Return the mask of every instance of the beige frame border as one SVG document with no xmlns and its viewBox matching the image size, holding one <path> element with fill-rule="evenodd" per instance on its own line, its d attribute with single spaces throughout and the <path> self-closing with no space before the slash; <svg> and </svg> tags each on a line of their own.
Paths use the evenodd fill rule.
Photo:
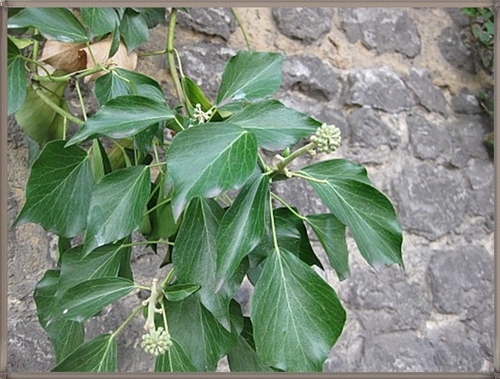
<svg viewBox="0 0 500 379">
<path fill-rule="evenodd" d="M 494 300 L 495 317 L 494 352 L 494 372 L 490 373 L 322 373 L 315 374 L 289 373 L 233 373 L 229 374 L 215 373 L 192 374 L 188 373 L 169 374 L 163 373 L 53 373 L 7 373 L 7 287 L 8 283 L 7 258 L 7 77 L 7 7 L 80 7 L 84 6 L 95 7 L 131 6 L 136 5 L 137 1 L 123 0 L 119 1 L 77 0 L 0 0 L 0 206 L 0 306 L 0 331 L 0 379 L 76 378 L 143 378 L 148 379 L 169 377 L 186 379 L 227 377 L 236 379 L 253 378 L 292 378 L 379 379 L 393 378 L 426 379 L 436 378 L 441 379 L 500 379 L 500 318 L 497 313 L 500 302 L 500 258 L 498 233 L 500 229 L 495 224 L 494 249 L 495 295 Z M 499 14 L 500 0 L 417 0 L 413 1 L 405 0 L 348 0 L 315 0 L 307 2 L 307 6 L 326 7 L 432 7 L 436 8 L 445 7 L 456 8 L 468 6 L 473 7 L 494 7 L 496 20 Z M 194 7 L 217 6 L 254 7 L 270 7 L 270 0 L 210 0 L 209 4 L 201 0 L 171 1 L 167 2 L 158 0 L 141 0 L 141 7 L 189 6 Z M 495 162 L 494 170 L 495 180 L 495 214 L 500 214 L 500 205 L 498 201 L 500 194 L 500 165 Z M 293 7 L 304 5 L 304 0 L 271 0 L 272 6 Z M 495 23 L 495 56 L 500 47 L 500 21 Z M 500 106 L 500 90 L 494 93 L 495 107 Z M 495 150 L 500 151 L 500 138 L 495 138 Z M 500 129 L 497 116 L 494 120 L 495 131 Z M 495 87 L 499 89 L 500 79 L 495 74 Z M 494 73 L 498 71 L 500 64 L 495 58 Z"/>
</svg>

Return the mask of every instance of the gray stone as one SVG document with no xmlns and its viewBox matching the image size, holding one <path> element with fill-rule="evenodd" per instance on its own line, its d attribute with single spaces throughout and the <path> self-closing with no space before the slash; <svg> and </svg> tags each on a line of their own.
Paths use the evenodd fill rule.
<svg viewBox="0 0 500 379">
<path fill-rule="evenodd" d="M 434 351 L 434 359 L 440 371 L 445 372 L 457 371 L 478 372 L 482 369 L 483 358 L 481 350 L 477 348 L 477 344 L 471 340 L 464 325 L 458 323 L 436 329 L 428 330 L 426 338 L 430 343 Z"/>
<path fill-rule="evenodd" d="M 494 321 L 495 313 L 493 307 L 493 302 L 491 302 L 485 307 L 485 311 L 471 319 L 464 322 L 471 335 L 471 340 L 477 340 L 477 341 L 483 353 L 492 363 L 494 355 L 493 346 L 494 348 Z"/>
<path fill-rule="evenodd" d="M 442 32 L 437 41 L 439 49 L 447 61 L 453 66 L 466 71 L 472 74 L 475 73 L 475 68 L 470 45 L 468 42 L 469 37 L 468 32 L 464 29 L 459 29 L 451 27 L 447 27 Z"/>
<path fill-rule="evenodd" d="M 178 17 L 178 23 L 182 26 L 191 28 L 196 31 L 213 36 L 219 36 L 228 41 L 230 34 L 234 32 L 236 28 L 236 22 L 234 16 L 229 8 L 188 8 L 188 12 L 179 12 Z"/>
<path fill-rule="evenodd" d="M 428 341 L 418 337 L 416 332 L 402 332 L 398 333 L 382 334 L 365 340 L 364 349 L 364 355 L 361 362 L 359 371 L 390 372 L 432 372 L 439 371 L 439 368 L 434 361 L 433 351 Z"/>
<path fill-rule="evenodd" d="M 274 19 L 280 32 L 286 36 L 293 39 L 298 39 L 308 44 L 318 40 L 331 30 L 331 25 L 333 13 L 333 9 L 329 8 L 310 8 L 297 7 L 293 8 L 273 8 L 272 13 Z"/>
<path fill-rule="evenodd" d="M 428 273 L 433 299 L 433 305 L 439 312 L 447 314 L 457 314 L 470 319 L 482 312 L 482 304 L 486 303 L 493 304 L 493 259 L 484 248 L 472 245 L 467 245 L 451 250 L 434 252 L 429 264 Z"/>
<path fill-rule="evenodd" d="M 410 282 L 406 274 L 397 265 L 384 268 L 377 273 L 370 270 L 356 271 L 349 279 L 347 296 L 346 300 L 352 308 L 357 318 L 365 330 L 369 331 L 371 335 L 392 332 L 410 330 L 417 330 L 423 326 L 430 313 L 430 301 L 426 292 L 426 283 Z"/>
<path fill-rule="evenodd" d="M 446 126 L 452 138 L 452 143 L 453 149 L 451 163 L 454 166 L 460 168 L 466 167 L 471 158 L 475 158 L 485 160 L 489 159 L 486 149 L 483 142 L 485 133 L 488 132 L 487 125 L 483 124 L 484 120 L 478 116 L 468 116 L 470 117 L 462 118 L 449 122 Z"/>
<path fill-rule="evenodd" d="M 406 119 L 406 122 L 408 127 L 410 144 L 414 154 L 416 157 L 424 160 L 429 159 L 435 159 L 443 155 L 448 157 L 451 152 L 451 138 L 447 130 L 425 120 L 422 116 L 415 114 L 409 114 Z"/>
<path fill-rule="evenodd" d="M 461 114 L 473 115 L 482 114 L 483 110 L 476 96 L 467 88 L 463 88 L 458 95 L 452 97 L 451 102 L 452 107 L 454 112 Z"/>
<path fill-rule="evenodd" d="M 351 135 L 350 144 L 354 146 L 358 146 L 362 148 L 366 147 L 375 149 L 383 145 L 388 145 L 392 148 L 395 148 L 399 142 L 399 138 L 391 130 L 380 118 L 375 110 L 368 108 L 360 108 L 353 111 L 348 118 L 348 122 L 351 128 Z"/>
<path fill-rule="evenodd" d="M 375 8 L 349 8 L 341 11 L 341 21 L 342 27 L 346 33 L 348 40 L 352 43 L 360 40 L 370 49 L 375 49 L 378 54 L 389 52 L 399 52 L 410 58 L 414 57 L 420 53 L 421 47 L 419 34 L 414 21 L 408 16 L 407 12 L 397 9 Z"/>
<path fill-rule="evenodd" d="M 392 191 L 398 210 L 398 214 L 404 230 L 423 236 L 432 241 L 452 231 L 463 222 L 467 200 L 467 193 L 464 180 L 460 172 L 456 170 L 448 170 L 440 166 L 424 163 L 416 165 L 408 165 L 404 166 L 401 174 L 394 178 L 392 182 Z"/>
<path fill-rule="evenodd" d="M 469 166 L 465 171 L 465 175 L 469 181 L 472 188 L 469 201 L 467 203 L 467 211 L 474 216 L 480 216 L 484 217 L 488 223 L 493 223 L 494 217 L 494 171 L 492 162 L 476 160 L 473 160 Z"/>
<path fill-rule="evenodd" d="M 462 13 L 460 8 L 445 8 L 445 10 L 453 20 L 459 27 L 468 27 L 470 22 L 470 17 Z"/>
<path fill-rule="evenodd" d="M 236 51 L 224 45 L 201 42 L 195 44 L 180 46 L 178 50 L 182 51 L 181 57 L 184 73 L 189 77 L 194 80 L 206 95 L 210 98 L 216 96 L 224 68 L 229 58 L 236 54 Z"/>
<path fill-rule="evenodd" d="M 348 75 L 347 80 L 345 93 L 343 95 L 343 100 L 345 104 L 367 106 L 383 110 L 392 113 L 400 112 L 404 110 L 408 110 L 415 104 L 411 92 L 397 74 L 390 68 L 386 66 L 371 68 L 355 70 Z"/>
<path fill-rule="evenodd" d="M 412 67 L 407 82 L 408 87 L 413 90 L 413 91 L 417 97 L 419 103 L 431 112 L 437 112 L 445 116 L 447 115 L 446 104 L 445 98 L 442 92 L 438 87 L 434 86 L 426 69 Z"/>
<path fill-rule="evenodd" d="M 332 100 L 339 90 L 338 74 L 334 71 L 333 67 L 328 64 L 323 62 L 317 57 L 311 54 L 289 56 L 286 58 L 283 65 L 283 78 L 281 88 L 285 90 L 297 90 L 306 95 L 314 99 L 321 101 L 328 100 Z"/>
</svg>

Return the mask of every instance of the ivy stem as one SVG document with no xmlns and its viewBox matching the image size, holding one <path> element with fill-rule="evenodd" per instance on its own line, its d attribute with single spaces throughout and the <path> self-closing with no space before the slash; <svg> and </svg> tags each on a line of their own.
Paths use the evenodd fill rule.
<svg viewBox="0 0 500 379">
<path fill-rule="evenodd" d="M 33 75 L 33 79 L 37 81 L 55 81 L 66 82 L 72 79 L 72 78 L 81 79 L 89 75 L 99 72 L 108 70 L 102 65 L 98 65 L 92 68 L 79 71 L 62 76 L 53 76 L 49 75 L 47 76 Z M 40 67 L 44 67 L 43 66 L 42 66 L 37 63 Z"/>
<path fill-rule="evenodd" d="M 290 171 L 289 173 L 292 177 L 296 177 L 304 179 L 310 181 L 317 182 L 315 183 L 327 184 L 328 182 L 327 180 L 323 179 L 317 179 L 304 174 L 300 171 Z"/>
<path fill-rule="evenodd" d="M 173 199 L 169 198 L 168 198 L 163 201 L 157 204 L 153 207 L 143 214 L 143 217 L 149 214 L 154 211 L 158 208 L 168 203 Z"/>
<path fill-rule="evenodd" d="M 271 196 L 285 206 L 292 213 L 297 217 L 304 221 L 306 221 L 306 217 L 303 216 L 297 213 L 287 202 L 277 195 L 271 192 Z"/>
<path fill-rule="evenodd" d="M 275 224 L 273 211 L 272 198 L 272 194 L 270 191 L 269 200 L 270 217 L 271 223 L 271 227 L 273 239 L 274 247 L 278 254 L 280 254 L 280 251 L 277 238 L 277 234 Z"/>
<path fill-rule="evenodd" d="M 138 58 L 146 57 L 151 56 L 162 55 L 167 53 L 167 52 L 166 48 L 165 50 L 152 52 L 145 53 L 141 53 L 137 54 Z"/>
<path fill-rule="evenodd" d="M 178 12 L 176 8 L 172 8 L 170 16 L 168 29 L 167 48 L 167 58 L 173 83 L 178 97 L 182 103 L 188 115 L 191 117 L 190 111 L 185 98 L 180 80 L 176 69 L 175 58 L 175 50 L 174 46 L 175 32 L 177 13 Z"/>
<path fill-rule="evenodd" d="M 273 171 L 265 162 L 262 156 L 258 153 L 257 156 L 260 164 L 262 168 L 265 173 L 265 174 L 270 173 L 274 172 Z"/>
<path fill-rule="evenodd" d="M 134 310 L 124 322 L 112 333 L 111 338 L 115 338 L 123 329 L 142 309 L 143 307 L 143 305 L 139 305 L 139 306 L 134 309 Z"/>
<path fill-rule="evenodd" d="M 248 51 L 252 51 L 252 49 L 247 35 L 244 27 L 234 8 L 232 7 L 231 6 L 231 11 L 236 20 L 237 23 L 243 35 L 247 48 Z"/>
<path fill-rule="evenodd" d="M 280 172 L 291 162 L 298 157 L 308 152 L 314 148 L 315 146 L 316 148 L 316 143 L 314 142 L 310 142 L 310 143 L 298 149 L 285 158 L 280 162 L 276 165 L 275 173 L 276 172 Z"/>
<path fill-rule="evenodd" d="M 75 83 L 75 85 L 78 95 L 84 119 L 86 122 L 87 118 L 85 106 L 82 95 L 81 90 L 79 85 L 79 81 L 77 80 Z"/>
<path fill-rule="evenodd" d="M 33 66 L 31 67 L 32 71 L 35 71 L 35 65 L 38 65 L 38 61 L 37 63 L 39 53 L 40 43 L 39 41 L 35 39 L 33 46 L 32 57 L 33 62 Z M 35 36 L 39 34 L 38 29 L 35 29 L 33 35 Z"/>
<path fill-rule="evenodd" d="M 68 119 L 81 127 L 84 123 L 84 121 L 82 121 L 64 110 L 59 106 L 52 101 L 49 97 L 44 94 L 42 88 L 38 85 L 33 83 L 33 87 L 34 91 L 37 95 L 39 97 L 51 108 L 59 114 L 64 117 Z"/>
<path fill-rule="evenodd" d="M 174 274 L 174 268 L 172 267 L 170 271 L 168 273 L 165 279 L 162 283 L 160 287 L 162 288 L 168 285 L 170 282 Z"/>
<path fill-rule="evenodd" d="M 162 294 L 161 289 L 157 288 L 158 279 L 154 278 L 152 282 L 151 290 L 151 294 L 148 300 L 147 299 L 148 305 L 148 314 L 146 322 L 143 328 L 149 331 L 156 329 L 155 325 L 154 318 L 156 311 L 156 304 L 159 298 Z"/>
</svg>

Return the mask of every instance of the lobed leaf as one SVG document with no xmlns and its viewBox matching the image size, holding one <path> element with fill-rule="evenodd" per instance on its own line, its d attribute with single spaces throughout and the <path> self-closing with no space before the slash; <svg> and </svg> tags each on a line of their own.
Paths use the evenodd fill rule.
<svg viewBox="0 0 500 379">
<path fill-rule="evenodd" d="M 26 188 L 26 202 L 13 225 L 28 222 L 38 223 L 46 230 L 68 238 L 74 237 L 87 227 L 87 217 L 93 185 L 93 178 L 89 160 L 86 152 L 75 145 L 69 148 L 64 147 L 65 141 L 53 141 L 48 143 L 33 164 Z"/>
<path fill-rule="evenodd" d="M 114 29 L 116 24 L 119 24 L 120 22 L 118 15 L 114 9 L 110 8 L 81 8 L 81 14 L 83 22 L 89 27 L 90 33 L 94 36 L 98 36 L 106 34 L 112 32 Z"/>
<path fill-rule="evenodd" d="M 257 147 L 255 137 L 251 134 L 237 126 L 225 123 L 208 123 L 189 128 L 179 133 L 175 136 L 167 153 L 167 172 L 173 183 L 173 195 L 172 202 L 174 217 L 177 220 L 187 203 L 195 197 L 215 197 L 224 191 L 239 188 L 247 181 L 256 168 L 257 156 Z"/>
<path fill-rule="evenodd" d="M 288 251 L 281 249 L 272 253 L 267 259 L 252 297 L 251 317 L 257 353 L 264 364 L 286 371 L 322 371 L 323 365 L 332 347 L 340 335 L 344 326 L 346 314 L 333 289 L 310 267 Z"/>
<path fill-rule="evenodd" d="M 88 254 L 95 248 L 123 238 L 127 236 L 139 227 L 146 207 L 150 191 L 150 170 L 148 166 L 133 166 L 115 171 L 107 175 L 96 184 L 91 197 L 84 246 L 84 255 Z"/>
<path fill-rule="evenodd" d="M 315 163 L 300 171 L 311 178 L 308 182 L 338 220 L 348 227 L 362 255 L 372 267 L 377 268 L 387 264 L 398 264 L 403 267 L 401 248 L 403 239 L 401 229 L 394 208 L 388 198 L 374 187 L 371 184 L 363 167 L 342 159 Z"/>
</svg>

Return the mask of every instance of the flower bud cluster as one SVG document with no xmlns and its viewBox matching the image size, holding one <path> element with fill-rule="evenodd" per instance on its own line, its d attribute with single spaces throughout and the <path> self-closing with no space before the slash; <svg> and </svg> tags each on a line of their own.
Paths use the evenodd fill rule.
<svg viewBox="0 0 500 379">
<path fill-rule="evenodd" d="M 321 127 L 317 128 L 316 133 L 310 137 L 311 142 L 315 143 L 317 151 L 321 152 L 330 153 L 334 151 L 339 147 L 341 142 L 340 129 L 334 125 L 330 125 L 323 123 Z"/>
<path fill-rule="evenodd" d="M 195 107 L 194 114 L 193 116 L 195 120 L 199 122 L 200 123 L 204 123 L 211 119 L 213 112 L 211 109 L 206 112 L 203 112 L 201 108 L 201 104 L 197 103 Z"/>
<path fill-rule="evenodd" d="M 161 327 L 156 330 L 150 330 L 149 333 L 142 336 L 142 340 L 141 347 L 148 353 L 157 356 L 165 353 L 172 345 L 170 334 Z"/>
</svg>

